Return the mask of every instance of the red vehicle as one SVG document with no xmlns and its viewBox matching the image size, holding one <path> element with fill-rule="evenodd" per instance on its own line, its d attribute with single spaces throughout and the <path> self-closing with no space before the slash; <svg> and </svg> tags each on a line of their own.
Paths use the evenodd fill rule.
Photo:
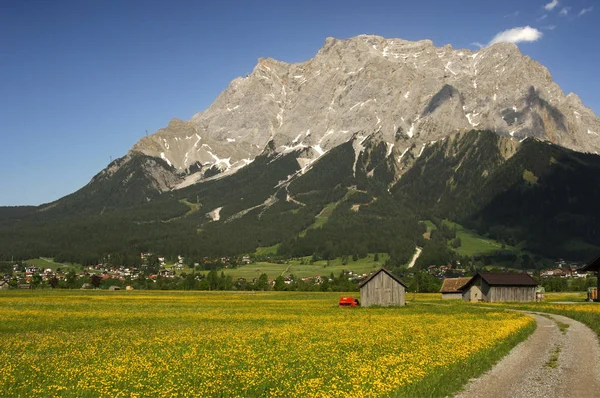
<svg viewBox="0 0 600 398">
<path fill-rule="evenodd" d="M 342 307 L 355 307 L 360 306 L 358 299 L 354 299 L 353 297 L 341 297 L 339 302 L 339 306 Z"/>
</svg>

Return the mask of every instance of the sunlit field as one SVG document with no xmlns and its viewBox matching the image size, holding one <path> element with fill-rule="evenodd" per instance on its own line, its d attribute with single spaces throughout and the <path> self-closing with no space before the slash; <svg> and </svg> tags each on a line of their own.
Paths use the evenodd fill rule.
<svg viewBox="0 0 600 398">
<path fill-rule="evenodd" d="M 536 311 L 550 313 L 567 316 L 586 324 L 600 336 L 600 303 L 594 302 L 584 302 L 582 297 L 577 303 L 574 298 L 572 304 L 566 300 L 562 303 L 549 302 L 531 303 L 512 303 L 498 304 L 498 306 L 532 311 Z"/>
<path fill-rule="evenodd" d="M 532 318 L 518 313 L 483 309 L 461 304 L 439 306 L 415 302 L 401 308 L 338 308 L 339 293 L 219 293 L 151 292 L 13 292 L 0 293 L 1 324 L 0 385 L 1 396 L 246 396 L 320 396 L 383 396 L 396 395 L 440 396 L 456 390 L 471 377 L 483 371 L 535 328 Z"/>
</svg>

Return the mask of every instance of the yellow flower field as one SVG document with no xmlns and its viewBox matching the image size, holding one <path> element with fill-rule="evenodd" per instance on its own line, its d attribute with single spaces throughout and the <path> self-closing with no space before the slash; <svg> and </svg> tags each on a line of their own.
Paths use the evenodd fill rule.
<svg viewBox="0 0 600 398">
<path fill-rule="evenodd" d="M 460 305 L 443 307 L 416 303 L 402 308 L 337 308 L 339 294 L 267 293 L 262 294 L 158 292 L 93 292 L 10 292 L 0 294 L 1 323 L 0 386 L 2 396 L 203 396 L 277 396 L 286 397 L 303 396 L 335 397 L 387 396 L 408 386 L 421 384 L 432 375 L 448 373 L 507 339 L 531 328 L 533 320 L 521 314 L 486 310 Z"/>
</svg>

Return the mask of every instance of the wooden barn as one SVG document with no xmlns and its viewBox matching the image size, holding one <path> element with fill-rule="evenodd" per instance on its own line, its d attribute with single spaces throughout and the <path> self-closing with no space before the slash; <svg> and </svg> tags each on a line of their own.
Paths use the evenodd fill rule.
<svg viewBox="0 0 600 398">
<path fill-rule="evenodd" d="M 360 284 L 360 288 L 361 306 L 365 307 L 377 305 L 378 306 L 404 306 L 407 286 L 399 279 L 383 268 L 381 268 L 370 276 Z"/>
<path fill-rule="evenodd" d="M 527 274 L 505 274 L 483 273 L 477 273 L 461 288 L 463 301 L 472 302 L 505 302 L 509 301 L 520 302 L 536 301 L 536 289 L 538 285 L 537 281 Z"/>
<path fill-rule="evenodd" d="M 597 277 L 598 277 L 597 280 L 598 292 L 600 292 L 600 256 L 594 259 L 588 263 L 582 268 L 578 271 L 581 272 L 595 272 Z M 600 301 L 597 298 L 596 301 Z"/>
<path fill-rule="evenodd" d="M 470 281 L 471 277 L 467 277 L 463 278 L 448 278 L 444 279 L 440 291 L 442 295 L 442 299 L 462 299 L 463 292 L 460 290 L 466 283 Z"/>
</svg>

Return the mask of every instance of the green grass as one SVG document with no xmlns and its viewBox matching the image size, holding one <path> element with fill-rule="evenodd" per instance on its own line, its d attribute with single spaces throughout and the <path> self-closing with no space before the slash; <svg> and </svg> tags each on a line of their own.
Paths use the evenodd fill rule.
<svg viewBox="0 0 600 398">
<path fill-rule="evenodd" d="M 255 252 L 256 255 L 259 256 L 276 255 L 280 244 L 276 244 L 271 246 L 265 247 L 258 247 Z"/>
<path fill-rule="evenodd" d="M 427 229 L 426 233 L 427 232 L 429 233 L 433 230 L 438 228 L 430 220 L 426 220 L 422 222 L 426 225 Z"/>
<path fill-rule="evenodd" d="M 561 349 L 560 347 L 556 346 L 553 352 L 552 353 L 551 357 L 547 363 L 546 364 L 547 367 L 553 368 L 557 368 L 558 366 L 558 362 L 559 356 Z"/>
<path fill-rule="evenodd" d="M 566 304 L 558 304 L 550 302 L 543 302 L 539 303 L 505 303 L 501 306 L 528 311 L 541 312 L 565 316 L 575 320 L 581 322 L 589 327 L 600 337 L 600 304 L 596 303 Z M 588 311 L 577 311 L 577 307 L 581 306 L 590 306 Z"/>
<path fill-rule="evenodd" d="M 350 270 L 358 274 L 367 274 L 381 267 L 390 256 L 385 253 L 379 253 L 379 259 L 376 263 L 374 260 L 374 254 L 370 254 L 366 257 L 353 262 L 350 256 L 346 265 L 343 264 L 341 258 L 337 258 L 328 262 L 324 260 L 309 264 L 311 257 L 304 257 L 305 264 L 301 264 L 301 259 L 296 259 L 290 260 L 284 264 L 280 264 L 264 262 L 259 262 L 246 265 L 236 268 L 222 270 L 226 275 L 230 275 L 234 280 L 240 278 L 252 279 L 258 277 L 261 273 L 266 273 L 270 279 L 274 279 L 281 275 L 285 277 L 292 274 L 297 277 L 301 278 L 306 277 L 313 277 L 319 275 L 324 276 L 328 276 L 332 273 L 337 276 L 344 270 Z"/>
<path fill-rule="evenodd" d="M 341 200 L 327 204 L 321 211 L 320 213 L 315 216 L 315 222 L 297 235 L 300 237 L 304 237 L 308 230 L 320 228 L 327 223 L 333 212 L 338 205 L 343 202 L 349 199 L 351 195 L 357 192 L 365 192 L 363 191 L 357 190 L 349 187 L 347 192 Z"/>
<path fill-rule="evenodd" d="M 448 224 L 452 227 L 456 226 L 456 234 L 461 240 L 461 246 L 455 249 L 454 250 L 459 254 L 463 256 L 469 256 L 479 254 L 491 253 L 500 250 L 507 250 L 519 253 L 519 249 L 513 246 L 507 245 L 503 248 L 501 243 L 495 240 L 481 236 L 475 231 L 464 228 L 462 225 L 446 220 L 444 220 L 444 223 Z"/>
<path fill-rule="evenodd" d="M 330 203 L 325 206 L 319 214 L 315 216 L 315 222 L 307 228 L 298 234 L 299 237 L 304 237 L 308 230 L 319 228 L 326 224 L 333 212 L 337 206 L 341 201 Z"/>
<path fill-rule="evenodd" d="M 499 250 L 506 250 L 521 254 L 521 251 L 518 247 L 507 245 L 503 248 L 501 243 L 495 240 L 483 236 L 477 233 L 476 231 L 468 229 L 457 223 L 447 220 L 442 221 L 451 227 L 456 227 L 456 236 L 460 238 L 461 242 L 461 246 L 457 248 L 452 248 L 449 241 L 449 246 L 461 256 L 469 256 L 493 253 Z M 431 221 L 425 220 L 424 222 L 427 227 L 427 233 L 438 228 Z"/>
<path fill-rule="evenodd" d="M 566 334 L 567 331 L 570 326 L 571 325 L 562 322 L 549 315 L 541 313 L 540 315 L 545 317 L 549 319 L 554 322 L 562 333 L 563 335 Z"/>
<path fill-rule="evenodd" d="M 175 217 L 165 221 L 163 222 L 168 223 L 174 221 L 179 220 L 195 213 L 199 211 L 202 205 L 199 203 L 192 203 L 185 199 L 180 199 L 179 202 L 189 207 L 189 210 L 183 215 Z"/>
<path fill-rule="evenodd" d="M 579 292 L 545 292 L 545 302 L 586 302 L 587 298 L 587 291 L 583 291 Z"/>
</svg>

